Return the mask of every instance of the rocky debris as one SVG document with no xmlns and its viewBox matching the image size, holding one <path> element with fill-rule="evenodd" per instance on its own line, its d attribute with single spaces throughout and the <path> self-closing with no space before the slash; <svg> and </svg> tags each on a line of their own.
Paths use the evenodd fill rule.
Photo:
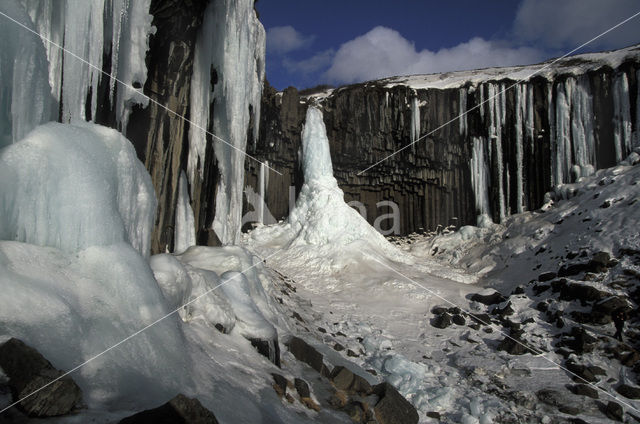
<svg viewBox="0 0 640 424">
<path fill-rule="evenodd" d="M 299 337 L 293 336 L 286 344 L 291 353 L 300 361 L 305 363 L 318 372 L 323 376 L 328 377 L 329 375 L 329 370 L 325 364 L 323 355 L 312 346 Z"/>
<path fill-rule="evenodd" d="M 603 408 L 602 412 L 609 418 L 616 421 L 623 422 L 624 416 L 624 411 L 621 405 L 613 401 L 609 401 Z"/>
<path fill-rule="evenodd" d="M 538 277 L 538 281 L 541 282 L 545 282 L 550 281 L 556 278 L 557 277 L 557 273 L 555 272 L 547 272 L 540 274 Z M 548 286 L 545 287 L 548 288 Z"/>
<path fill-rule="evenodd" d="M 283 376 L 279 374 L 273 373 L 272 372 L 273 381 L 274 379 L 273 387 L 279 397 L 282 397 L 286 395 L 286 394 L 288 383 L 287 379 Z"/>
<path fill-rule="evenodd" d="M 639 387 L 635 387 L 627 384 L 622 384 L 616 388 L 616 391 L 623 396 L 629 399 L 640 399 L 640 389 Z"/>
<path fill-rule="evenodd" d="M 464 317 L 460 314 L 455 314 L 457 315 L 453 315 L 452 320 L 454 324 L 459 325 L 461 326 L 466 324 L 466 321 Z"/>
<path fill-rule="evenodd" d="M 502 318 L 512 315 L 515 312 L 510 301 L 502 308 L 498 307 L 494 308 L 491 312 L 492 314 L 497 315 Z"/>
<path fill-rule="evenodd" d="M 344 350 L 346 348 L 343 345 L 337 342 L 336 342 L 333 347 L 333 349 L 339 352 Z"/>
<path fill-rule="evenodd" d="M 413 405 L 406 400 L 393 386 L 386 382 L 374 386 L 373 391 L 379 398 L 373 409 L 377 420 L 379 424 L 414 424 L 418 422 L 419 418 L 418 414 Z"/>
<path fill-rule="evenodd" d="M 595 399 L 599 399 L 599 394 L 597 389 L 590 385 L 584 384 L 577 384 L 573 385 L 567 385 L 568 390 L 577 395 L 589 397 Z"/>
<path fill-rule="evenodd" d="M 360 355 L 356 353 L 356 352 L 351 349 L 348 349 L 347 351 L 347 355 L 348 357 L 352 357 L 356 358 L 360 356 Z"/>
<path fill-rule="evenodd" d="M 443 312 L 443 313 L 439 315 L 432 319 L 431 324 L 433 326 L 437 328 L 442 329 L 446 328 L 452 325 L 453 322 L 452 317 L 448 312 Z"/>
<path fill-rule="evenodd" d="M 157 408 L 143 411 L 120 421 L 119 424 L 217 424 L 218 422 L 216 418 L 212 412 L 202 406 L 200 402 L 194 398 L 189 398 L 181 394 L 179 394 L 168 402 Z"/>
<path fill-rule="evenodd" d="M 591 272 L 604 272 L 612 265 L 613 265 L 610 253 L 601 251 L 593 255 L 589 263 L 589 267 Z"/>
<path fill-rule="evenodd" d="M 352 420 L 357 423 L 366 423 L 375 422 L 370 409 L 367 403 L 360 401 L 350 401 L 344 408 L 344 412 L 347 413 Z"/>
<path fill-rule="evenodd" d="M 41 390 L 38 390 L 63 375 L 63 371 L 58 370 L 36 350 L 17 339 L 13 338 L 0 345 L 0 366 L 9 379 L 9 385 L 14 402 L 27 397 L 19 403 L 18 407 L 30 416 L 37 417 L 48 417 L 65 415 L 80 407 L 82 400 L 82 391 L 70 376 L 63 377 Z"/>
<path fill-rule="evenodd" d="M 496 291 L 488 295 L 482 295 L 478 293 L 473 294 L 469 300 L 474 301 L 481 303 L 485 305 L 492 305 L 501 303 L 505 301 L 506 299 L 502 294 Z"/>
<path fill-rule="evenodd" d="M 551 406 L 557 407 L 560 412 L 570 415 L 577 415 L 581 410 L 575 406 L 575 402 L 565 394 L 555 390 L 549 389 L 543 389 L 536 392 L 536 396 L 541 402 Z"/>
<path fill-rule="evenodd" d="M 473 314 L 471 315 L 471 319 L 475 322 L 482 325 L 491 325 L 492 322 L 490 314 L 483 313 L 481 314 Z"/>
<path fill-rule="evenodd" d="M 329 378 L 337 389 L 350 393 L 354 393 L 365 396 L 370 394 L 372 392 L 372 388 L 366 379 L 354 373 L 346 367 L 340 366 L 336 366 L 333 370 Z"/>
<path fill-rule="evenodd" d="M 308 383 L 304 380 L 299 378 L 295 378 L 294 383 L 294 387 L 295 387 L 298 394 L 301 398 L 310 397 L 310 389 Z"/>
<path fill-rule="evenodd" d="M 571 332 L 567 335 L 566 333 L 557 344 L 558 347 L 564 346 L 574 351 L 575 353 L 580 354 L 588 353 L 593 351 L 598 340 L 581 327 L 572 327 Z"/>
<path fill-rule="evenodd" d="M 279 367 L 281 366 L 280 357 L 280 352 L 279 343 L 277 337 L 273 339 L 269 340 L 254 338 L 249 339 L 251 344 L 259 353 L 267 358 Z"/>
<path fill-rule="evenodd" d="M 498 351 L 505 351 L 512 355 L 522 355 L 528 353 L 535 353 L 529 348 L 527 343 L 521 339 L 523 332 L 522 330 L 510 330 L 510 337 L 505 337 L 498 346 Z"/>
<path fill-rule="evenodd" d="M 569 282 L 565 279 L 560 279 L 552 282 L 552 288 L 554 292 L 560 292 L 559 299 L 567 301 L 579 300 L 583 306 L 587 304 L 587 302 L 597 302 L 609 297 L 609 293 L 600 290 L 587 284 L 574 282 Z"/>
<path fill-rule="evenodd" d="M 591 365 L 587 365 L 579 364 L 573 361 L 567 361 L 565 366 L 570 372 L 574 374 L 579 377 L 573 376 L 573 379 L 579 381 L 577 382 L 582 382 L 586 381 L 592 383 L 598 381 L 598 376 L 602 375 L 606 375 L 606 371 L 599 367 Z"/>
</svg>

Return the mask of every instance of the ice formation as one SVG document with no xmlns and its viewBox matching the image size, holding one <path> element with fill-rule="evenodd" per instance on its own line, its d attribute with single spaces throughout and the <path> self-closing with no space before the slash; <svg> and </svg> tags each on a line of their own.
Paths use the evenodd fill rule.
<svg viewBox="0 0 640 424">
<path fill-rule="evenodd" d="M 156 202 L 154 191 L 149 174 L 138 159 L 131 143 L 115 130 L 89 123 L 78 122 L 73 125 L 50 123 L 38 127 L 22 140 L 0 151 L 0 239 L 21 241 L 27 243 L 58 248 L 67 252 L 75 252 L 93 246 L 103 246 L 128 241 L 142 256 L 149 256 Z"/>
<path fill-rule="evenodd" d="M 4 22 L 0 28 L 0 36 L 4 42 L 0 53 L 0 119 L 0 148 L 6 145 L 21 139 L 31 130 L 37 126 L 50 120 L 54 117 L 54 105 L 49 84 L 47 59 L 43 45 L 37 36 L 11 22 Z M 13 0 L 0 1 L 0 11 L 33 29 L 28 16 L 20 4 Z"/>
<path fill-rule="evenodd" d="M 145 61 L 149 35 L 152 31 L 152 16 L 148 13 L 151 0 L 130 1 L 126 0 L 95 0 L 90 1 L 74 0 L 22 0 L 23 5 L 43 40 L 49 63 L 49 80 L 53 96 L 60 105 L 60 115 L 64 123 L 76 119 L 92 119 L 96 116 L 98 85 L 108 77 L 101 73 L 105 58 L 110 57 L 112 78 L 107 82 L 110 90 L 110 99 L 115 106 L 118 125 L 125 131 L 132 104 L 147 105 L 148 99 L 130 87 L 138 84 L 142 86 L 146 80 L 147 73 Z M 94 65 L 90 66 L 68 53 L 64 53 L 58 45 Z M 117 83 L 117 79 L 129 87 Z M 16 31 L 25 31 L 16 26 Z M 86 110 L 91 115 L 86 117 Z"/>
<path fill-rule="evenodd" d="M 191 246 L 196 245 L 195 224 L 194 214 L 191 206 L 186 177 L 182 170 L 179 180 L 178 196 L 175 221 L 174 252 L 181 253 Z"/>
<path fill-rule="evenodd" d="M 255 13 L 253 0 L 224 0 L 213 2 L 207 7 L 203 25 L 196 44 L 193 74 L 191 84 L 191 105 L 193 125 L 189 133 L 189 144 L 188 171 L 189 181 L 193 184 L 197 173 L 202 173 L 207 140 L 207 133 L 202 129 L 210 129 L 216 136 L 212 141 L 221 176 L 217 190 L 215 218 L 212 227 L 223 244 L 237 243 L 240 232 L 243 194 L 245 152 L 249 124 L 259 122 L 261 93 L 264 78 L 265 32 Z M 213 122 L 209 121 L 211 107 L 214 101 L 216 105 Z M 253 137 L 257 138 L 258 125 L 254 125 Z M 216 74 L 217 83 L 211 80 L 212 71 Z"/>
</svg>

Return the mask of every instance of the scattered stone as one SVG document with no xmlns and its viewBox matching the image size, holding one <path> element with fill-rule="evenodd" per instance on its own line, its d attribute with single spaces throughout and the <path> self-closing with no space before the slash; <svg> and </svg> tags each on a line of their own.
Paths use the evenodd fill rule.
<svg viewBox="0 0 640 424">
<path fill-rule="evenodd" d="M 70 376 L 63 377 L 31 396 L 32 393 L 64 374 L 63 371 L 58 370 L 35 349 L 17 339 L 13 338 L 0 345 L 0 366 L 9 379 L 9 385 L 14 401 L 30 396 L 18 404 L 19 408 L 30 416 L 37 417 L 50 417 L 68 414 L 81 405 L 82 401 L 82 391 Z"/>
<path fill-rule="evenodd" d="M 374 407 L 375 416 L 379 424 L 414 424 L 418 422 L 419 418 L 417 411 L 393 386 L 386 382 L 374 386 L 373 391 L 379 398 L 379 400 Z"/>
<path fill-rule="evenodd" d="M 640 388 L 632 386 L 626 384 L 622 384 L 616 388 L 616 391 L 623 396 L 629 399 L 640 399 Z"/>
<path fill-rule="evenodd" d="M 459 326 L 465 325 L 466 321 L 464 317 L 462 315 L 458 314 L 454 315 L 453 314 L 452 321 L 457 325 L 461 325 Z"/>
<path fill-rule="evenodd" d="M 283 376 L 279 374 L 275 373 L 270 374 L 272 375 L 274 382 L 273 387 L 279 397 L 282 397 L 286 395 L 286 391 L 288 383 L 287 379 Z"/>
<path fill-rule="evenodd" d="M 302 323 L 305 323 L 305 321 L 298 313 L 294 311 L 292 314 L 292 318 L 296 319 L 297 320 Z"/>
<path fill-rule="evenodd" d="M 250 338 L 249 340 L 251 344 L 259 353 L 267 358 L 277 366 L 279 367 L 281 366 L 280 357 L 280 352 L 279 343 L 276 335 L 276 338 L 270 340 L 268 339 Z"/>
<path fill-rule="evenodd" d="M 589 268 L 590 266 L 592 272 L 604 272 L 608 268 L 611 261 L 611 255 L 607 252 L 600 251 L 602 252 L 596 252 L 589 263 Z"/>
<path fill-rule="evenodd" d="M 347 402 L 348 402 L 348 398 L 345 392 L 341 391 L 335 391 L 327 401 L 328 404 L 332 407 L 336 409 L 341 409 L 346 406 Z"/>
<path fill-rule="evenodd" d="M 479 324 L 484 325 L 490 325 L 492 321 L 491 320 L 491 316 L 488 314 L 484 313 L 482 314 L 473 314 L 471 315 L 471 319 Z"/>
<path fill-rule="evenodd" d="M 537 398 L 542 402 L 548 405 L 552 406 L 557 407 L 560 412 L 570 415 L 576 415 L 580 413 L 580 409 L 575 406 L 575 402 L 565 394 L 551 389 L 544 389 L 537 392 L 536 393 Z"/>
<path fill-rule="evenodd" d="M 532 352 L 526 345 L 527 344 L 520 339 L 521 332 L 510 331 L 510 337 L 505 337 L 498 346 L 498 351 L 505 351 L 512 355 L 521 355 Z"/>
<path fill-rule="evenodd" d="M 491 312 L 492 314 L 497 315 L 503 318 L 507 316 L 509 316 L 515 313 L 515 312 L 510 301 L 502 308 L 496 307 Z"/>
<path fill-rule="evenodd" d="M 291 395 L 292 394 L 287 393 L 285 396 L 286 400 L 290 403 L 292 404 L 296 401 L 295 400 Z"/>
<path fill-rule="evenodd" d="M 360 356 L 360 355 L 353 351 L 354 350 L 348 349 L 347 352 L 347 356 L 350 357 L 356 357 L 356 358 Z"/>
<path fill-rule="evenodd" d="M 571 372 L 579 377 L 578 382 L 585 381 L 592 383 L 598 381 L 598 375 L 606 375 L 606 371 L 596 366 L 587 366 L 580 364 L 578 364 L 572 361 L 568 361 L 566 364 L 566 368 Z M 573 380 L 576 380 L 575 376 Z"/>
<path fill-rule="evenodd" d="M 437 316 L 431 321 L 431 325 L 437 328 L 443 329 L 448 327 L 453 323 L 451 315 L 447 312 L 445 312 Z"/>
<path fill-rule="evenodd" d="M 426 413 L 427 417 L 432 418 L 438 420 L 442 419 L 441 418 L 441 414 L 438 412 L 434 411 L 430 411 Z"/>
<path fill-rule="evenodd" d="M 366 371 L 371 374 L 375 376 L 379 375 L 378 374 L 376 370 L 374 369 L 367 369 Z"/>
<path fill-rule="evenodd" d="M 471 296 L 471 301 L 475 301 L 487 305 L 492 305 L 501 303 L 505 301 L 506 299 L 502 294 L 496 291 L 491 294 L 487 295 L 483 295 L 476 293 Z"/>
<path fill-rule="evenodd" d="M 321 333 L 326 334 L 327 332 L 327 330 L 322 327 L 318 327 L 318 331 Z"/>
<path fill-rule="evenodd" d="M 346 348 L 343 345 L 337 342 L 336 342 L 333 347 L 333 349 L 339 352 L 344 350 Z"/>
<path fill-rule="evenodd" d="M 567 388 L 573 393 L 577 395 L 589 397 L 595 399 L 599 398 L 598 390 L 591 386 L 586 384 L 577 384 L 575 385 L 568 385 Z"/>
<path fill-rule="evenodd" d="M 347 337 L 346 334 L 342 333 L 344 332 L 339 331 L 334 335 L 342 337 Z"/>
<path fill-rule="evenodd" d="M 212 412 L 202 406 L 198 400 L 193 398 L 189 398 L 181 394 L 179 394 L 168 402 L 157 408 L 143 411 L 120 421 L 119 424 L 217 424 L 218 422 L 216 418 Z"/>
<path fill-rule="evenodd" d="M 448 308 L 443 306 L 436 306 L 432 308 L 431 311 L 434 315 L 440 315 L 448 311 Z"/>
<path fill-rule="evenodd" d="M 337 389 L 349 392 L 353 392 L 362 395 L 366 395 L 370 394 L 372 390 L 371 386 L 366 379 L 354 373 L 346 367 L 340 366 L 336 366 L 329 377 Z"/>
<path fill-rule="evenodd" d="M 557 273 L 553 272 L 547 272 L 540 274 L 538 277 L 538 281 L 543 282 L 551 281 L 557 277 Z M 546 286 L 545 290 L 550 287 Z"/>
<path fill-rule="evenodd" d="M 549 308 L 549 304 L 545 301 L 541 301 L 543 302 L 539 302 L 536 306 L 536 309 L 541 312 L 547 312 Z"/>
<path fill-rule="evenodd" d="M 520 295 L 525 294 L 525 290 L 523 286 L 518 286 L 513 290 L 512 294 L 516 295 Z"/>
<path fill-rule="evenodd" d="M 329 375 L 329 371 L 323 360 L 323 355 L 312 346 L 299 337 L 294 336 L 287 342 L 287 346 L 292 354 L 300 361 L 305 363 L 322 375 L 327 376 Z"/>
<path fill-rule="evenodd" d="M 308 383 L 302 379 L 298 378 L 295 378 L 294 383 L 294 387 L 295 387 L 298 394 L 301 398 L 309 397 L 311 396 L 310 391 L 310 389 Z"/>
<path fill-rule="evenodd" d="M 452 315 L 457 315 L 462 313 L 461 309 L 458 307 L 451 307 L 447 309 L 447 312 Z"/>
<path fill-rule="evenodd" d="M 605 407 L 603 411 L 607 417 L 617 421 L 622 422 L 624 417 L 624 412 L 622 406 L 617 403 L 613 401 L 609 401 Z"/>
<path fill-rule="evenodd" d="M 621 362 L 624 366 L 632 367 L 637 364 L 640 360 L 640 354 L 637 350 L 632 350 L 631 352 L 623 356 Z"/>
</svg>

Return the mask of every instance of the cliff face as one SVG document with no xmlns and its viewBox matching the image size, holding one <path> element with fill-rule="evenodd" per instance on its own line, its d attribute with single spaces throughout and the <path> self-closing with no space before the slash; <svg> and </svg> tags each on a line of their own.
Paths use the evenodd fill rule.
<svg viewBox="0 0 640 424">
<path fill-rule="evenodd" d="M 287 215 L 288 202 L 287 184 L 299 186 L 301 177 L 297 169 L 300 134 L 306 102 L 313 101 L 321 105 L 330 142 L 334 171 L 347 201 L 357 200 L 365 204 L 368 222 L 392 211 L 377 203 L 388 199 L 398 205 L 399 232 L 403 234 L 422 229 L 435 230 L 438 226 L 475 224 L 477 215 L 486 214 L 498 222 L 511 214 L 540 207 L 547 192 L 555 185 L 570 182 L 599 168 L 611 166 L 625 158 L 640 139 L 639 86 L 640 50 L 634 47 L 614 52 L 576 56 L 552 64 L 389 79 L 350 86 L 302 98 L 291 88 L 282 93 L 264 92 L 260 137 L 253 148 L 257 157 L 282 164 L 274 167 L 287 175 L 284 179 L 272 172 L 264 189 L 267 207 L 278 219 Z M 258 188 L 259 178 L 254 167 L 247 166 L 246 184 Z M 358 173 L 404 147 L 401 151 L 362 174 Z"/>
</svg>

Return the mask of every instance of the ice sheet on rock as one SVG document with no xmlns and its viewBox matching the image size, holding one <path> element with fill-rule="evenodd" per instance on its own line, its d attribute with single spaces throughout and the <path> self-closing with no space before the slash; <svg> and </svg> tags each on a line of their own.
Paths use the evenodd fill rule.
<svg viewBox="0 0 640 424">
<path fill-rule="evenodd" d="M 260 102 L 265 71 L 264 64 L 266 34 L 257 18 L 253 0 L 223 0 L 210 3 L 205 12 L 204 22 L 196 43 L 192 81 L 190 94 L 193 114 L 191 118 L 196 125 L 191 127 L 189 137 L 188 177 L 192 185 L 197 175 L 202 175 L 207 139 L 204 129 L 209 129 L 224 142 L 216 138 L 212 140 L 221 177 L 217 189 L 215 218 L 212 227 L 224 245 L 237 242 L 240 232 L 242 211 L 245 151 L 249 126 L 253 122 L 253 140 L 257 139 L 260 116 Z M 211 104 L 216 104 L 213 122 L 209 121 Z M 215 72 L 217 82 L 210 79 Z"/>
<path fill-rule="evenodd" d="M 40 124 L 50 121 L 54 116 L 54 104 L 48 77 L 48 64 L 45 50 L 40 39 L 34 34 L 3 17 L 3 22 L 0 28 L 0 37 L 3 43 L 0 52 L 0 117 L 0 148 L 23 138 L 27 133 Z M 0 1 L 0 11 L 28 27 L 34 29 L 33 24 L 21 5 L 15 0 Z"/>
<path fill-rule="evenodd" d="M 195 226 L 195 220 L 193 211 L 191 207 L 187 181 L 183 170 L 181 172 L 179 180 L 178 197 L 176 210 L 174 244 L 174 252 L 181 253 L 191 246 L 196 245 Z"/>
<path fill-rule="evenodd" d="M 90 247 L 72 254 L 48 247 L 43 247 L 12 241 L 0 241 L 0 325 L 0 334 L 9 334 L 36 348 L 59 369 L 70 370 L 165 315 L 169 311 L 146 260 L 127 243 Z M 184 338 L 176 317 L 169 317 L 118 347 L 87 364 L 74 373 L 73 377 L 83 390 L 84 400 L 92 407 L 134 404 L 152 407 L 161 398 L 171 397 L 189 382 L 189 360 L 184 349 Z"/>
<path fill-rule="evenodd" d="M 117 131 L 93 124 L 79 122 L 74 125 L 51 123 L 40 126 L 19 142 L 0 150 L 0 239 L 21 241 L 36 245 L 56 247 L 68 252 L 73 252 L 97 245 L 108 245 L 124 241 L 128 242 L 143 255 L 148 257 L 156 203 L 154 191 L 149 174 L 138 159 L 132 144 Z"/>
</svg>

